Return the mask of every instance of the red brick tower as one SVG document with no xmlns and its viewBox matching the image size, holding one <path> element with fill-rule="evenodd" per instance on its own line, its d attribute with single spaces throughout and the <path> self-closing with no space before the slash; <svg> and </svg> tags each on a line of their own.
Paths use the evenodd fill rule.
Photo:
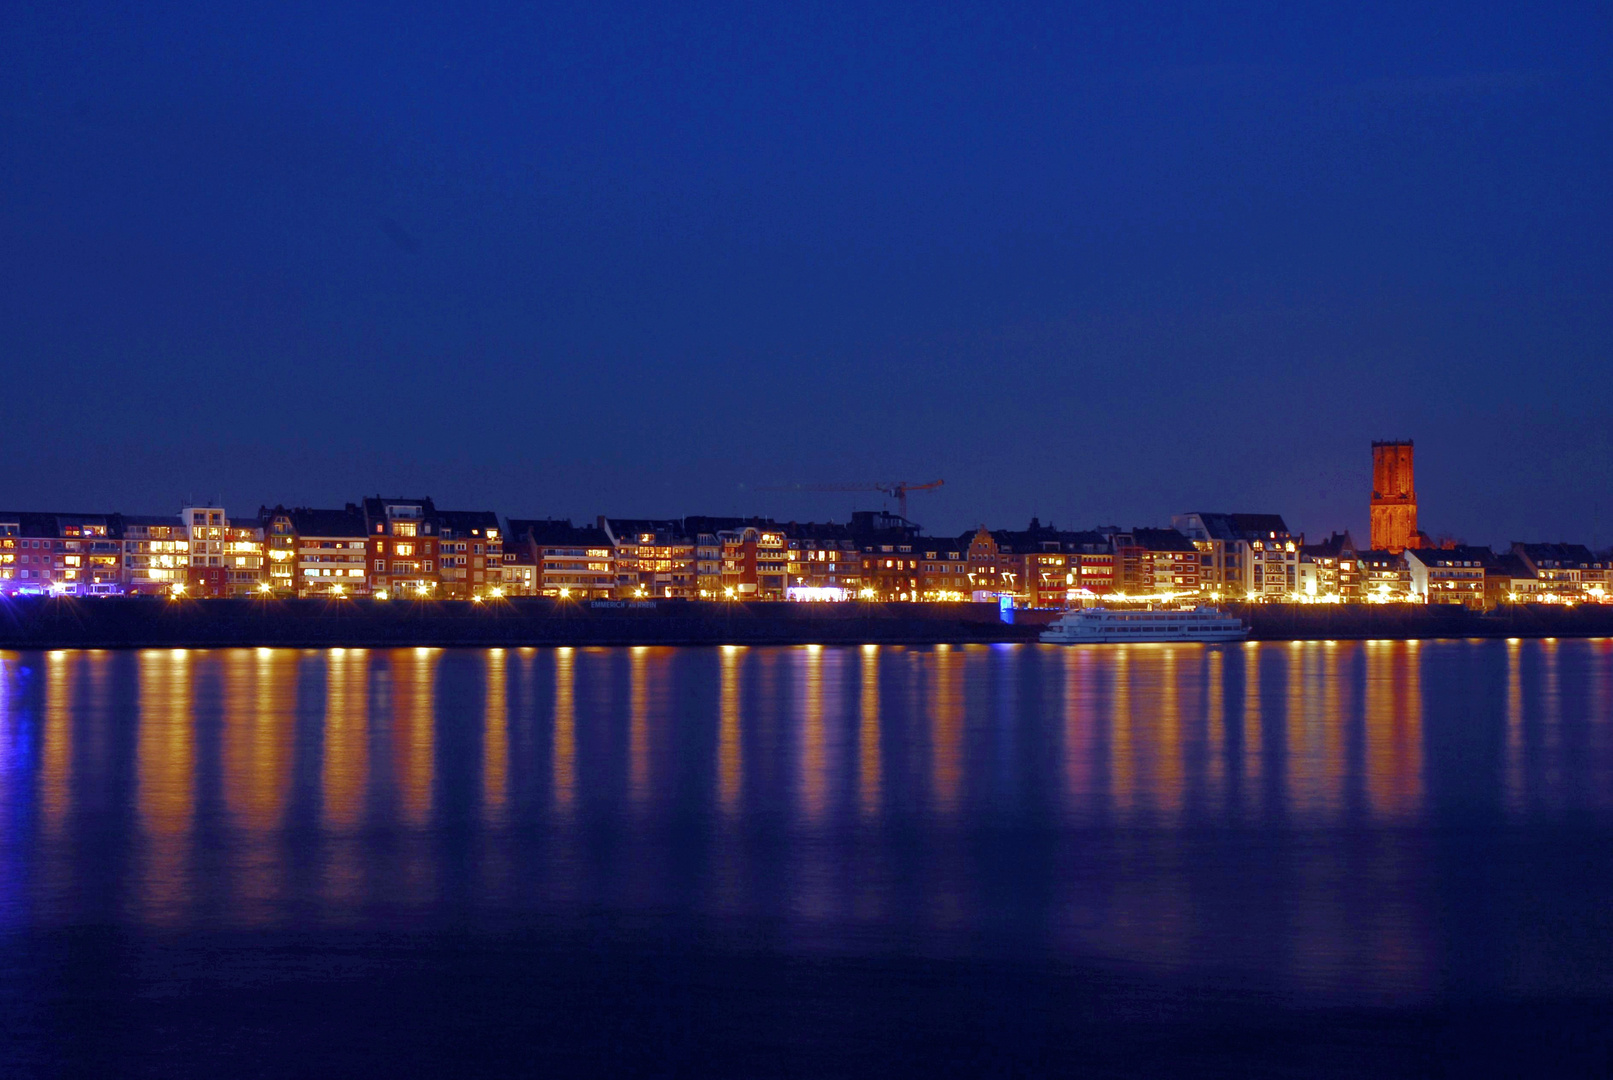
<svg viewBox="0 0 1613 1080">
<path fill-rule="evenodd" d="M 1407 441 L 1373 441 L 1373 486 L 1370 514 L 1371 547 L 1399 554 L 1408 547 L 1418 547 L 1417 514 L 1417 500 L 1414 483 L 1413 442 Z"/>
</svg>

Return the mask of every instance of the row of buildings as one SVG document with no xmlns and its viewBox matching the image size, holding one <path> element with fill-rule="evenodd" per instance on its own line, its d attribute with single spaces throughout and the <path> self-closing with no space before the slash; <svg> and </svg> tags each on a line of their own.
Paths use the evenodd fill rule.
<svg viewBox="0 0 1613 1080">
<path fill-rule="evenodd" d="M 1490 606 L 1506 602 L 1601 602 L 1610 599 L 1610 558 L 1580 545 L 1518 543 L 1504 551 L 1467 546 L 1358 549 L 1347 531 L 1310 544 L 1278 515 L 1198 512 L 1175 515 L 1170 527 L 1065 531 L 1033 519 L 1025 530 L 978 529 L 956 536 L 928 536 L 900 516 L 864 510 L 845 523 L 785 523 L 759 518 L 599 519 L 588 525 L 557 519 L 502 519 L 492 511 L 439 510 L 430 498 L 376 497 L 334 509 L 277 506 L 232 519 L 221 506 L 186 506 L 175 516 L 0 511 L 0 594 L 340 597 L 482 599 L 535 595 L 582 600 L 685 599 L 991 601 L 1034 608 L 1096 601 L 1413 602 Z"/>
</svg>

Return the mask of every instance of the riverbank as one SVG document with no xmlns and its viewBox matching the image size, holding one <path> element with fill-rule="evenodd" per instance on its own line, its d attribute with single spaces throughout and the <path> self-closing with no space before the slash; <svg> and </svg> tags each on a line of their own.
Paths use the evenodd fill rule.
<svg viewBox="0 0 1613 1080">
<path fill-rule="evenodd" d="M 1251 626 L 1251 641 L 1310 640 L 1430 639 L 1590 637 L 1613 636 L 1613 605 L 1506 605 L 1485 613 L 1454 605 L 1355 604 L 1349 605 L 1224 605 L 1224 609 L 1239 615 Z"/>
<path fill-rule="evenodd" d="M 996 604 L 810 603 L 759 603 L 679 601 L 585 602 L 530 598 L 486 602 L 338 600 L 167 600 L 148 598 L 47 599 L 28 598 L 0 604 L 0 648 L 289 647 L 513 647 L 542 645 L 879 644 L 985 643 L 1034 640 L 1041 626 L 1003 624 Z"/>
<path fill-rule="evenodd" d="M 741 603 L 686 601 L 576 602 L 529 598 L 492 602 L 333 600 L 167 600 L 147 598 L 23 598 L 0 602 L 0 648 L 295 647 L 512 647 L 545 645 L 882 644 L 1033 642 L 1053 613 L 1016 611 L 1014 623 L 1004 622 L 995 603 Z M 1459 607 L 1388 605 L 1225 605 L 1251 624 L 1251 640 L 1325 640 L 1613 636 L 1613 606 L 1558 607 L 1517 605 L 1482 614 Z"/>
</svg>

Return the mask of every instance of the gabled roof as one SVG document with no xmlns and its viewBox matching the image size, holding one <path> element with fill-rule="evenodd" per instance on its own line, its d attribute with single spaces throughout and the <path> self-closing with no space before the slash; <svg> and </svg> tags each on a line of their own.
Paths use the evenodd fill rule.
<svg viewBox="0 0 1613 1080">
<path fill-rule="evenodd" d="M 576 526 L 568 519 L 551 519 L 507 519 L 506 543 L 510 545 L 528 543 L 538 546 L 567 546 L 610 547 L 610 541 L 604 530 L 594 526 Z"/>
<path fill-rule="evenodd" d="M 1174 529 L 1154 528 L 1136 528 L 1130 532 L 1134 546 L 1155 552 L 1172 552 L 1197 553 L 1197 549 L 1187 537 Z"/>
<path fill-rule="evenodd" d="M 1062 547 L 1058 530 L 1040 522 L 1038 518 L 1033 517 L 1025 530 L 991 530 L 991 534 L 1000 551 L 1019 554 L 1043 551 L 1061 551 Z"/>
<path fill-rule="evenodd" d="M 1501 575 L 1516 579 L 1536 579 L 1537 575 L 1520 554 L 1509 552 L 1496 555 L 1493 567 L 1487 567 Z"/>
<path fill-rule="evenodd" d="M 968 544 L 960 542 L 957 538 L 941 537 L 915 536 L 910 541 L 904 540 L 904 544 L 910 543 L 913 553 L 926 558 L 928 552 L 935 552 L 936 559 L 955 559 L 961 561 L 967 557 Z"/>
<path fill-rule="evenodd" d="M 419 506 L 422 510 L 422 517 L 428 520 L 435 519 L 437 512 L 431 497 L 389 497 L 375 496 L 362 498 L 360 507 L 364 516 L 371 522 L 386 519 L 385 508 L 390 505 Z"/>
<path fill-rule="evenodd" d="M 601 515 L 598 521 L 600 527 L 618 542 L 638 542 L 640 537 L 647 534 L 655 537 L 655 542 L 667 545 L 692 542 L 681 519 L 638 519 L 616 518 Z"/>
<path fill-rule="evenodd" d="M 786 536 L 795 540 L 809 540 L 821 543 L 833 543 L 839 545 L 851 545 L 855 538 L 849 526 L 841 523 L 831 522 L 790 522 L 784 528 Z"/>
<path fill-rule="evenodd" d="M 1512 550 L 1526 558 L 1536 566 L 1544 566 L 1551 569 L 1584 569 L 1595 568 L 1605 565 L 1605 561 L 1584 545 L 1561 543 L 1513 543 Z"/>
<path fill-rule="evenodd" d="M 1465 563 L 1483 566 L 1493 565 L 1495 557 L 1493 551 L 1488 547 L 1458 545 L 1450 548 L 1416 549 L 1407 549 L 1406 554 L 1408 558 L 1414 557 L 1425 566 L 1432 567 L 1438 566 L 1445 567 L 1460 566 Z"/>
<path fill-rule="evenodd" d="M 18 536 L 28 538 L 61 538 L 65 536 L 64 528 L 69 525 L 91 524 L 105 526 L 108 539 L 119 535 L 121 523 L 120 515 L 66 512 L 0 511 L 0 523 L 18 525 Z M 179 523 L 176 516 L 174 523 Z"/>
<path fill-rule="evenodd" d="M 1110 536 L 1095 530 L 1067 531 L 1059 533 L 1060 542 L 1065 551 L 1088 553 L 1107 553 L 1112 551 L 1112 543 Z"/>
<path fill-rule="evenodd" d="M 1318 543 L 1301 545 L 1300 550 L 1301 554 L 1313 558 L 1342 558 L 1355 551 L 1349 531 L 1341 533 L 1333 533 L 1324 541 Z"/>
<path fill-rule="evenodd" d="M 683 527 L 687 535 L 697 538 L 701 535 L 711 535 L 749 528 L 781 533 L 786 531 L 775 519 L 759 517 L 734 517 L 690 516 L 683 519 Z"/>
<path fill-rule="evenodd" d="M 354 539 L 367 537 L 366 520 L 355 505 L 349 504 L 346 508 L 338 510 L 301 507 L 288 508 L 281 506 L 260 509 L 259 520 L 266 531 L 274 517 L 284 516 L 289 518 L 294 533 L 299 536 Z"/>
<path fill-rule="evenodd" d="M 1201 519 L 1211 539 L 1226 541 L 1285 538 L 1291 535 L 1281 514 L 1265 514 L 1203 512 L 1191 512 Z"/>
<path fill-rule="evenodd" d="M 491 511 L 437 511 L 435 516 L 439 532 L 451 532 L 456 539 L 472 536 L 487 536 L 490 530 L 496 532 L 500 527 L 497 514 Z"/>
</svg>

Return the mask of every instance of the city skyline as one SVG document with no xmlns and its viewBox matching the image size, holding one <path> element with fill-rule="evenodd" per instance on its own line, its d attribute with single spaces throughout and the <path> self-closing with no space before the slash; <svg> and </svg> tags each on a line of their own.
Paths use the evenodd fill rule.
<svg viewBox="0 0 1613 1080">
<path fill-rule="evenodd" d="M 916 517 L 946 531 L 988 521 L 1147 521 L 1192 505 L 1282 508 L 1296 528 L 1366 530 L 1357 456 L 1370 438 L 1416 435 L 1430 528 L 1488 543 L 1523 534 L 1613 539 L 1613 327 L 1610 261 L 1608 23 L 1586 11 L 1280 10 L 1218 16 L 956 8 L 750 12 L 712 8 L 659 19 L 611 4 L 463 12 L 297 11 L 271 22 L 215 5 L 98 12 L 92 34 L 74 11 L 14 6 L 0 45 L 0 224 L 6 255 L 0 305 L 9 410 L 0 432 L 0 504 L 163 507 L 194 491 L 227 501 L 338 503 L 356 490 L 430 490 L 525 515 L 705 511 L 823 519 L 852 509 L 844 499 L 759 493 L 757 487 L 946 477 Z"/>
<path fill-rule="evenodd" d="M 261 505 L 255 515 L 189 500 L 176 516 L 0 510 L 0 595 L 90 596 L 404 598 L 488 601 L 538 596 L 561 600 L 987 601 L 1009 607 L 1057 608 L 1098 602 L 1238 600 L 1265 603 L 1447 603 L 1482 609 L 1508 603 L 1606 603 L 1613 595 L 1613 552 L 1569 540 L 1516 539 L 1499 549 L 1420 529 L 1414 442 L 1378 439 L 1371 443 L 1370 534 L 1361 544 L 1349 529 L 1308 536 L 1278 513 L 1198 510 L 1172 513 L 1168 527 L 1110 524 L 1080 531 L 1031 518 L 1024 530 L 980 525 L 956 534 L 924 529 L 909 517 L 882 511 L 855 511 L 844 521 L 686 515 L 634 519 L 604 513 L 575 523 L 570 517 L 521 518 L 491 509 L 445 510 L 430 496 L 377 494 L 331 507 Z M 906 511 L 908 496 L 941 490 L 942 479 L 924 483 L 833 485 L 822 490 L 884 493 Z"/>
<path fill-rule="evenodd" d="M 619 513 L 599 502 L 576 509 L 503 495 L 485 504 L 449 491 L 451 504 L 488 506 L 504 517 L 571 519 L 587 523 L 599 518 L 680 519 L 692 514 L 803 523 L 849 521 L 855 511 L 877 510 L 895 513 L 899 504 L 892 492 L 868 490 L 888 487 L 889 481 L 854 484 L 745 485 L 726 502 L 695 506 L 675 495 L 664 496 L 650 512 Z M 1370 458 L 1353 477 L 1358 491 L 1356 513 L 1334 520 L 1312 521 L 1278 504 L 1232 499 L 1191 498 L 1178 508 L 1159 507 L 1152 516 L 1130 518 L 1096 512 L 1078 516 L 1048 515 L 1033 508 L 1020 521 L 1038 520 L 1044 525 L 1075 531 L 1099 528 L 1170 527 L 1172 519 L 1196 506 L 1231 506 L 1248 513 L 1277 512 L 1292 524 L 1295 533 L 1314 537 L 1348 531 L 1366 548 L 1372 535 L 1373 486 L 1380 446 L 1411 446 L 1413 440 L 1373 440 Z M 1427 544 L 1467 543 L 1505 548 L 1513 543 L 1582 543 L 1599 552 L 1613 539 L 1604 525 L 1601 499 L 1590 500 L 1590 528 L 1580 532 L 1552 529 L 1547 521 L 1535 521 L 1526 508 L 1514 507 L 1499 518 L 1524 523 L 1521 529 L 1482 523 L 1472 531 L 1446 525 L 1441 486 L 1449 483 L 1448 475 L 1426 480 L 1425 450 L 1418 455 L 1418 486 L 1432 495 L 1425 503 L 1421 532 Z M 959 508 L 961 497 L 954 482 L 914 485 L 909 520 L 927 534 L 952 537 L 985 525 L 991 529 L 1018 528 L 1017 522 Z M 216 490 L 200 498 L 193 493 L 169 500 L 175 513 L 186 506 L 268 507 L 273 505 L 339 508 L 357 498 L 350 490 L 326 499 L 305 496 L 321 485 L 303 486 L 304 497 L 224 499 Z M 168 513 L 164 509 L 117 499 L 112 510 L 65 498 L 50 498 L 32 508 L 57 513 Z M 435 490 L 421 483 L 379 486 L 360 490 L 417 492 Z M 940 525 L 931 503 L 950 502 Z M 831 508 L 818 514 L 793 512 L 794 507 Z M 1412 529 L 1418 528 L 1416 493 L 1412 494 Z M 843 508 L 837 513 L 831 507 L 837 501 Z"/>
</svg>

